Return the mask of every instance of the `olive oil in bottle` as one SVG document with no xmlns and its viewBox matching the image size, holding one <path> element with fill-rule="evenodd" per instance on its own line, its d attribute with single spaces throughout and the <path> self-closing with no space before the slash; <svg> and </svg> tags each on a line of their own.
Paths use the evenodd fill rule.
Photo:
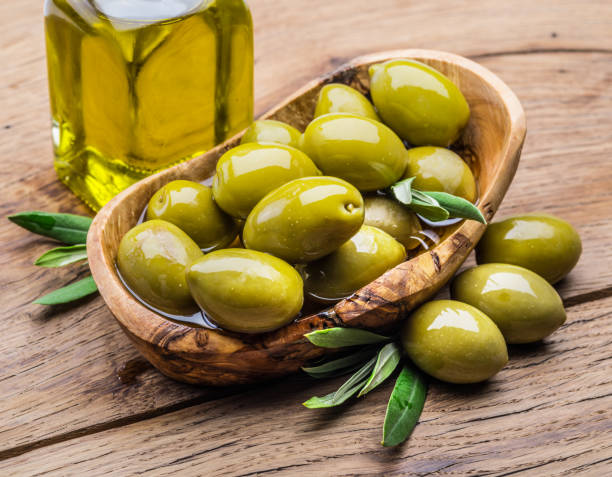
<svg viewBox="0 0 612 477">
<path fill-rule="evenodd" d="M 59 178 L 93 209 L 97 210 L 121 190 L 152 173 L 198 155 L 249 125 L 253 115 L 253 38 L 251 15 L 243 0 L 45 0 L 45 23 L 55 165 Z"/>
</svg>

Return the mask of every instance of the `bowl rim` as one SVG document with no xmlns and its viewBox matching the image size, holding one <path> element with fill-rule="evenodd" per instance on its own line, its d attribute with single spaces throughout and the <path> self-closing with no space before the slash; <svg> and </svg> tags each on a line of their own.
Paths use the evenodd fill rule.
<svg viewBox="0 0 612 477">
<path fill-rule="evenodd" d="M 233 353 L 239 350 L 246 351 L 283 345 L 289 339 L 306 341 L 302 334 L 313 329 L 331 326 L 375 327 L 364 325 L 363 316 L 382 304 L 367 298 L 369 287 L 382 284 L 391 271 L 398 270 L 402 273 L 416 270 L 427 261 L 428 266 L 440 267 L 440 263 L 454 259 L 445 248 L 452 247 L 456 256 L 459 248 L 468 247 L 467 253 L 461 254 L 457 267 L 462 263 L 484 231 L 486 225 L 465 220 L 452 234 L 426 253 L 422 253 L 392 269 L 348 298 L 333 306 L 331 310 L 302 318 L 276 331 L 260 335 L 261 341 L 255 344 L 245 335 L 203 328 L 196 328 L 170 321 L 143 305 L 126 290 L 118 277 L 114 262 L 107 256 L 103 242 L 104 228 L 118 211 L 119 205 L 137 189 L 155 181 L 164 174 L 174 180 L 197 161 L 210 154 L 219 154 L 244 134 L 244 130 L 200 156 L 152 175 L 127 188 L 108 202 L 95 217 L 88 233 L 87 244 L 88 259 L 93 277 L 106 304 L 128 336 L 142 346 L 151 346 L 179 354 L 183 357 L 206 354 Z M 450 64 L 472 72 L 496 91 L 505 107 L 509 123 L 509 134 L 499 152 L 500 157 L 504 159 L 491 179 L 492 186 L 485 192 L 478 206 L 488 220 L 493 216 L 512 180 L 517 167 L 526 131 L 525 114 L 518 98 L 504 82 L 484 66 L 466 58 L 449 52 L 421 49 L 399 49 L 358 56 L 330 72 L 310 81 L 259 117 L 261 119 L 272 117 L 293 101 L 314 88 L 326 83 L 358 66 L 400 58 L 437 61 Z M 318 317 L 318 324 L 307 323 L 308 318 Z M 392 300 L 394 291 L 387 290 Z M 471 243 L 467 237 L 477 237 Z M 180 344 L 176 344 L 174 338 L 179 338 Z"/>
</svg>

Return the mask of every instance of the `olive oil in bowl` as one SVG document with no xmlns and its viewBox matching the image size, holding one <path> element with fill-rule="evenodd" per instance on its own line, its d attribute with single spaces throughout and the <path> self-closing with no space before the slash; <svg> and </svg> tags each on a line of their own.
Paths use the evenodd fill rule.
<svg viewBox="0 0 612 477">
<path fill-rule="evenodd" d="M 253 38 L 250 12 L 242 0 L 45 0 L 45 22 L 55 164 L 59 178 L 93 209 L 97 210 L 119 192 L 143 177 L 200 154 L 249 125 L 253 114 Z"/>
</svg>

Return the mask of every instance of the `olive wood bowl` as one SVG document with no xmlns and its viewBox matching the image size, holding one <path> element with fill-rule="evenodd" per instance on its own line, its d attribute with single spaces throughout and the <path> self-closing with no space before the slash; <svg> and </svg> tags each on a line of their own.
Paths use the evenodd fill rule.
<svg viewBox="0 0 612 477">
<path fill-rule="evenodd" d="M 225 151 L 239 144 L 242 132 L 202 155 L 144 179 L 116 196 L 95 217 L 87 239 L 88 260 L 93 277 L 104 300 L 124 331 L 144 356 L 163 373 L 180 381 L 213 385 L 241 384 L 280 376 L 297 371 L 307 362 L 330 351 L 312 346 L 304 336 L 306 332 L 335 326 L 364 328 L 381 331 L 395 328 L 411 309 L 430 298 L 453 276 L 483 234 L 485 226 L 474 221 L 464 221 L 434 247 L 395 267 L 348 298 L 319 313 L 303 317 L 276 331 L 257 335 L 245 335 L 204 328 L 195 328 L 170 321 L 150 310 L 133 297 L 123 285 L 115 268 L 117 249 L 122 236 L 134 226 L 153 193 L 170 181 L 180 179 L 203 181 L 214 174 L 216 161 Z M 395 58 L 417 59 L 446 74 L 463 92 L 471 108 L 471 118 L 459 142 L 477 177 L 479 190 L 479 208 L 488 220 L 492 218 L 507 190 L 515 173 L 526 131 L 524 112 L 515 94 L 496 76 L 485 68 L 465 58 L 445 52 L 415 49 L 384 52 L 358 57 L 335 71 L 311 82 L 262 116 L 283 121 L 303 130 L 313 116 L 316 100 L 321 86 L 333 82 L 345 83 L 365 93 L 369 88 L 368 67 L 372 64 Z"/>
</svg>

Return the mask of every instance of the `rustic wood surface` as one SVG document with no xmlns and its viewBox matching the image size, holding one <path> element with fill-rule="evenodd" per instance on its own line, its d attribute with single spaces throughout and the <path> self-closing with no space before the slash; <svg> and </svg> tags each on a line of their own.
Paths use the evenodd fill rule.
<svg viewBox="0 0 612 477">
<path fill-rule="evenodd" d="M 315 383 L 299 375 L 270 386 L 217 390 L 193 387 L 172 381 L 144 365 L 99 298 L 84 300 L 80 305 L 50 310 L 31 304 L 33 299 L 86 273 L 84 269 L 41 270 L 30 263 L 52 244 L 0 220 L 0 301 L 4 334 L 0 344 L 0 475 L 99 474 L 170 473 L 180 469 L 182 475 L 293 475 L 467 474 L 608 475 L 612 470 L 610 395 L 610 322 L 612 286 L 612 169 L 608 166 L 612 150 L 612 3 L 604 1 L 455 1 L 405 2 L 397 0 L 328 2 L 321 0 L 250 0 L 256 27 L 256 110 L 259 114 L 312 78 L 357 55 L 385 49 L 422 47 L 447 50 L 476 59 L 501 77 L 519 95 L 527 114 L 528 134 L 519 171 L 497 217 L 540 209 L 565 217 L 580 230 L 585 250 L 577 268 L 558 287 L 568 306 L 569 322 L 542 347 L 511 349 L 511 363 L 489 386 L 467 389 L 434 384 L 421 423 L 408 443 L 397 450 L 382 449 L 378 443 L 389 385 L 337 413 L 309 411 L 298 406 L 308 395 L 332 390 L 338 381 Z M 0 60 L 0 100 L 1 216 L 29 209 L 82 213 L 87 210 L 56 181 L 52 166 L 40 0 L 0 3 Z"/>
</svg>

